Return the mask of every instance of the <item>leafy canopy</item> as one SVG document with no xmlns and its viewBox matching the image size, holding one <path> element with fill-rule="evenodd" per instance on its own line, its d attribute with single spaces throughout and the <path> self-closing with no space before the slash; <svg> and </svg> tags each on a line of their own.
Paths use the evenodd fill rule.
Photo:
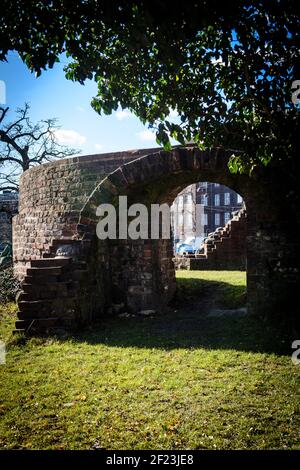
<svg viewBox="0 0 300 470">
<path fill-rule="evenodd" d="M 239 150 L 242 154 L 231 159 L 231 170 L 236 171 L 250 171 L 257 166 L 280 163 L 284 159 L 293 157 L 297 150 L 297 133 L 299 136 L 299 107 L 291 100 L 293 80 L 300 79 L 299 58 L 299 19 L 297 2 L 293 0 L 244 1 L 218 2 L 214 0 L 186 2 L 167 2 L 83 0 L 75 2 L 65 0 L 13 2 L 5 0 L 2 4 L 2 29 L 0 35 L 0 59 L 5 60 L 9 50 L 17 50 L 28 67 L 39 75 L 44 68 L 52 67 L 62 52 L 72 59 L 66 69 L 66 78 L 84 83 L 86 79 L 97 80 L 98 94 L 92 101 L 93 108 L 99 113 L 109 114 L 118 107 L 127 108 L 139 117 L 143 123 L 148 123 L 157 130 L 157 141 L 168 148 L 170 135 L 182 144 L 193 141 L 203 148 L 218 146 Z M 179 117 L 174 122 L 169 115 L 171 110 L 176 110 Z"/>
</svg>

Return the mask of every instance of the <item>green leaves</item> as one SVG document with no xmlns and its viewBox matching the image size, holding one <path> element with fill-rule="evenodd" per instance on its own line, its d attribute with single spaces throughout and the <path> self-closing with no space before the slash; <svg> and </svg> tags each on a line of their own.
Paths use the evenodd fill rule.
<svg viewBox="0 0 300 470">
<path fill-rule="evenodd" d="M 160 123 L 158 127 L 158 130 L 156 134 L 156 141 L 158 144 L 163 146 L 165 150 L 171 150 L 172 147 L 170 143 L 169 136 L 165 129 L 165 127 L 163 123 Z"/>
<path fill-rule="evenodd" d="M 299 33 L 300 22 L 295 1 L 271 0 L 267 2 L 256 1 L 232 1 L 225 6 L 215 2 L 186 2 L 169 8 L 161 3 L 141 3 L 101 1 L 77 2 L 72 11 L 64 6 L 64 2 L 54 1 L 51 7 L 46 1 L 34 4 L 17 1 L 12 3 L 4 0 L 1 38 L 0 57 L 5 58 L 9 49 L 17 50 L 30 69 L 40 74 L 45 67 L 52 67 L 63 51 L 74 61 L 66 67 L 66 77 L 83 84 L 86 79 L 96 79 L 99 91 L 91 104 L 97 112 L 109 114 L 119 106 L 130 109 L 144 123 L 157 128 L 157 143 L 170 149 L 170 136 L 181 144 L 192 141 L 206 148 L 217 146 L 234 149 L 244 153 L 243 159 L 232 159 L 231 167 L 234 172 L 250 171 L 254 164 L 263 166 L 282 161 L 282 155 L 296 153 L 299 130 L 299 110 L 292 107 L 289 85 L 298 78 L 296 64 L 300 62 Z M 179 110 L 179 117 L 172 123 L 168 118 L 170 108 Z"/>
<path fill-rule="evenodd" d="M 228 166 L 231 172 L 235 174 L 238 173 L 243 173 L 244 167 L 244 163 L 241 156 L 233 154 L 230 158 L 229 161 Z"/>
</svg>

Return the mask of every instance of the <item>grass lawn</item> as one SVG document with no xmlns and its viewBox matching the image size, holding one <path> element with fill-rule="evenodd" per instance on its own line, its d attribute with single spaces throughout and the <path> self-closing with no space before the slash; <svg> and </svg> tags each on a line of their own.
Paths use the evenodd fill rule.
<svg viewBox="0 0 300 470">
<path fill-rule="evenodd" d="M 0 449 L 89 449 L 94 448 L 119 449 L 300 449 L 300 416 L 299 389 L 300 367 L 292 364 L 290 342 L 274 328 L 251 318 L 234 316 L 216 317 L 207 316 L 210 306 L 231 308 L 243 306 L 245 299 L 245 272 L 214 272 L 184 271 L 178 273 L 179 292 L 169 313 L 148 317 L 111 318 L 75 335 L 62 338 L 35 338 L 25 341 L 10 334 L 15 317 L 13 304 L 0 307 L 1 338 L 7 342 L 8 349 L 6 365 L 0 365 Z"/>
</svg>

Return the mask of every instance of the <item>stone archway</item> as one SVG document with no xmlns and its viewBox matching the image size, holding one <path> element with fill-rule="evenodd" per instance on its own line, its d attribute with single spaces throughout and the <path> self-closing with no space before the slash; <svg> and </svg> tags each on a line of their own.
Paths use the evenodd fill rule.
<svg viewBox="0 0 300 470">
<path fill-rule="evenodd" d="M 154 149 L 129 153 L 84 157 L 53 163 L 25 173 L 21 183 L 20 213 L 14 224 L 14 233 L 16 272 L 25 280 L 19 300 L 20 313 L 17 328 L 37 331 L 59 325 L 76 326 L 92 321 L 109 311 L 111 303 L 123 302 L 131 310 L 163 308 L 173 296 L 175 287 L 174 268 L 171 257 L 171 248 L 169 240 L 123 240 L 99 241 L 95 235 L 97 221 L 96 210 L 100 204 L 109 202 L 115 204 L 119 195 L 127 195 L 130 202 L 139 202 L 144 204 L 171 202 L 179 191 L 189 184 L 199 181 L 211 181 L 231 187 L 244 198 L 248 213 L 247 264 L 248 309 L 250 313 L 264 315 L 274 311 L 278 305 L 278 282 L 286 282 L 289 291 L 295 280 L 285 280 L 278 269 L 278 251 L 273 242 L 284 233 L 278 225 L 280 214 L 271 206 L 273 202 L 269 188 L 273 178 L 234 175 L 229 172 L 227 164 L 232 152 L 219 149 L 203 152 L 193 146 L 175 148 L 169 152 Z M 63 292 L 59 299 L 43 298 L 47 275 L 57 276 L 52 292 Z M 34 244 L 33 254 L 30 245 L 30 237 L 26 238 L 25 246 L 21 246 L 23 232 L 32 230 L 36 220 L 39 245 Z M 44 190 L 26 201 L 26 192 L 35 176 L 40 178 L 41 185 Z M 59 185 L 57 174 L 65 178 L 64 185 Z M 109 159 L 111 164 L 109 170 L 103 168 Z M 34 202 L 29 208 L 30 214 L 26 214 L 26 207 Z M 48 282 L 46 290 L 51 288 Z"/>
<path fill-rule="evenodd" d="M 142 157 L 120 167 L 110 174 L 94 188 L 81 211 L 78 224 L 78 239 L 92 239 L 95 231 L 95 225 L 98 221 L 96 210 L 101 203 L 110 203 L 117 204 L 117 195 L 127 195 L 130 203 L 142 203 L 149 207 L 152 204 L 171 203 L 177 194 L 187 185 L 199 181 L 212 181 L 229 186 L 241 193 L 246 201 L 248 196 L 244 177 L 230 174 L 227 164 L 230 153 L 217 149 L 209 153 L 204 153 L 195 148 L 189 148 L 177 148 L 170 152 L 160 151 Z M 174 267 L 172 260 L 172 248 L 170 240 L 112 240 L 105 242 L 97 241 L 97 246 L 103 246 L 103 251 L 109 253 L 112 299 L 112 303 L 123 302 L 129 310 L 134 311 L 146 309 L 162 309 L 172 298 L 176 288 Z"/>
</svg>

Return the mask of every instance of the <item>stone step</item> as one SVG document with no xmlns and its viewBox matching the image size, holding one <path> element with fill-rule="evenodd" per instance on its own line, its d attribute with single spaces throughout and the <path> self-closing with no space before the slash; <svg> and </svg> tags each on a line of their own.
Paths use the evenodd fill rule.
<svg viewBox="0 0 300 470">
<path fill-rule="evenodd" d="M 25 292 L 24 290 L 18 294 L 18 302 L 23 301 L 49 300 L 54 300 L 52 299 L 57 297 L 62 298 L 68 297 L 70 293 L 70 289 L 66 288 L 66 286 L 62 286 L 59 282 L 60 287 L 55 289 L 55 290 L 40 288 L 40 286 L 31 286 L 34 288 L 29 292 Z M 23 290 L 25 288 L 22 286 Z"/>
<path fill-rule="evenodd" d="M 34 295 L 38 295 L 44 293 L 42 292 L 47 292 L 49 297 L 49 293 L 53 294 L 54 293 L 58 292 L 59 293 L 62 291 L 68 290 L 72 282 L 73 281 L 68 281 L 64 282 L 57 282 L 42 284 L 32 283 L 34 284 L 28 283 L 22 283 L 22 290 L 26 293 Z"/>
<path fill-rule="evenodd" d="M 61 281 L 63 276 L 59 275 L 50 275 L 52 276 L 44 275 L 33 275 L 35 276 L 30 275 L 26 275 L 23 282 L 27 284 L 36 285 L 43 285 L 51 283 L 56 283 Z"/>
<path fill-rule="evenodd" d="M 37 332 L 44 332 L 48 329 L 52 328 L 54 329 L 60 328 L 69 327 L 73 325 L 73 321 L 68 318 L 58 317 L 52 316 L 54 317 L 38 318 L 29 318 L 25 320 L 17 320 L 15 323 L 15 329 L 12 334 L 23 333 L 29 333 L 33 334 Z"/>
<path fill-rule="evenodd" d="M 45 299 L 41 300 L 23 300 L 18 302 L 18 309 L 19 307 L 18 318 L 22 319 L 34 316 L 38 318 L 45 317 L 46 312 L 49 316 L 49 314 L 53 309 L 53 300 L 49 299 Z"/>
<path fill-rule="evenodd" d="M 37 267 L 27 268 L 27 270 L 26 274 L 33 277 L 38 276 L 57 276 L 61 274 L 62 274 L 62 266 L 54 266 L 52 267 Z"/>
<path fill-rule="evenodd" d="M 57 267 L 69 265 L 71 263 L 72 259 L 71 257 L 56 257 L 54 258 L 44 258 L 36 260 L 32 260 L 31 262 L 31 266 L 32 268 L 36 267 L 40 268 L 41 267 L 47 268 L 45 267 Z"/>
<path fill-rule="evenodd" d="M 73 245 L 80 244 L 81 242 L 81 240 L 65 238 L 60 238 L 62 239 L 54 239 L 52 242 L 52 247 L 56 247 L 56 248 L 61 245 Z"/>
<path fill-rule="evenodd" d="M 54 297 L 50 299 L 26 300 L 22 300 L 18 301 L 19 313 L 27 314 L 28 313 L 34 313 L 34 316 L 41 317 L 45 316 L 45 313 L 49 313 L 53 311 L 61 313 L 65 312 L 65 316 L 67 316 L 66 314 L 78 301 L 78 297 L 69 295 L 67 299 L 62 300 L 59 296 Z M 56 316 L 61 316 L 60 314 Z"/>
</svg>

